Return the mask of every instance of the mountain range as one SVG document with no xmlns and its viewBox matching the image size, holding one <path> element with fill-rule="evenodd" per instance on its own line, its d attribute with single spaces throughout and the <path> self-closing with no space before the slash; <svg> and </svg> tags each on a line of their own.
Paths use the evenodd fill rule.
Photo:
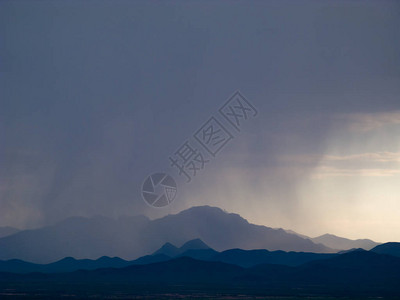
<svg viewBox="0 0 400 300">
<path fill-rule="evenodd" d="M 320 253 L 257 249 L 246 250 L 237 248 L 220 251 L 215 250 L 197 237 L 178 246 L 168 242 L 149 254 L 130 261 L 117 257 L 101 257 L 95 260 L 66 257 L 58 261 L 46 264 L 38 264 L 15 259 L 0 261 L 0 297 L 20 295 L 36 297 L 39 290 L 43 297 L 58 298 L 68 296 L 86 298 L 90 289 L 93 297 L 111 294 L 125 295 L 127 299 L 141 295 L 148 298 L 148 290 L 155 294 L 156 299 L 189 292 L 191 296 L 197 293 L 206 298 L 224 294 L 231 295 L 239 293 L 244 296 L 254 297 L 258 295 L 285 296 L 297 296 L 301 295 L 339 297 L 348 296 L 361 298 L 365 297 L 394 298 L 400 296 L 398 284 L 400 277 L 400 243 L 388 243 L 379 245 L 368 251 L 362 249 L 348 250 L 335 253 Z"/>
<path fill-rule="evenodd" d="M 297 235 L 305 239 L 309 239 L 315 243 L 324 245 L 328 247 L 333 249 L 348 250 L 354 249 L 361 248 L 365 250 L 369 250 L 375 247 L 380 244 L 369 239 L 358 239 L 354 240 L 341 237 L 331 234 L 324 234 L 320 236 L 312 238 L 302 234 L 300 234 L 292 230 L 285 230 L 286 232 Z"/>
<path fill-rule="evenodd" d="M 82 292 L 88 287 L 105 285 L 109 291 L 116 284 L 119 292 L 125 289 L 134 289 L 136 294 L 139 289 L 153 290 L 172 289 L 179 287 L 179 289 L 189 289 L 190 293 L 198 289 L 203 293 L 210 291 L 220 293 L 223 289 L 239 290 L 241 294 L 261 293 L 272 295 L 322 295 L 339 296 L 348 295 L 360 297 L 400 297 L 400 291 L 398 284 L 400 277 L 400 257 L 376 253 L 372 251 L 360 250 L 336 255 L 327 259 L 316 260 L 296 266 L 291 266 L 275 264 L 260 264 L 250 267 L 246 267 L 219 261 L 203 261 L 184 256 L 179 257 L 166 261 L 141 265 L 132 265 L 120 268 L 102 268 L 94 270 L 82 270 L 54 274 L 40 273 L 19 274 L 6 272 L 0 272 L 0 290 L 4 290 L 11 285 L 15 287 L 23 286 L 25 291 L 29 288 L 29 284 L 33 281 L 35 291 L 40 290 L 45 291 L 55 284 L 59 286 L 62 282 L 64 291 L 74 285 L 79 287 Z"/>
<path fill-rule="evenodd" d="M 361 248 L 367 250 L 369 250 L 379 245 L 380 243 L 375 242 L 369 239 L 359 239 L 353 240 L 345 238 L 330 234 L 326 234 L 310 239 L 315 243 L 319 243 L 323 244 L 328 247 L 334 248 L 335 249 L 348 250 L 356 248 Z"/>
<path fill-rule="evenodd" d="M 181 245 L 189 241 L 199 239 L 216 251 L 220 252 L 231 249 L 239 248 L 243 250 L 266 249 L 273 251 L 279 250 L 286 251 L 322 253 L 333 253 L 343 250 L 358 248 L 368 250 L 380 244 L 370 240 L 351 240 L 327 234 L 314 238 L 308 237 L 289 230 L 275 229 L 250 223 L 239 215 L 225 212 L 220 208 L 205 206 L 191 208 L 176 214 L 153 220 L 143 216 L 122 217 L 114 219 L 98 216 L 90 218 L 78 217 L 73 217 L 53 225 L 31 230 L 20 230 L 9 227 L 0 227 L 0 260 L 18 259 L 35 263 L 46 264 L 58 261 L 66 257 L 73 257 L 77 259 L 97 259 L 104 256 L 115 257 L 130 261 L 140 257 L 145 261 L 149 258 L 152 262 L 155 257 L 142 257 L 155 252 L 162 244 L 166 248 L 161 251 L 169 257 L 175 257 L 181 252 L 188 249 L 179 249 L 172 245 Z M 197 252 L 195 258 L 203 258 L 209 251 Z"/>
<path fill-rule="evenodd" d="M 66 257 L 73 257 L 79 259 L 96 259 L 103 256 L 115 257 L 130 260 L 152 253 L 162 245 L 168 242 L 178 246 L 188 241 L 199 238 L 216 251 L 222 251 L 235 248 L 248 249 L 260 249 L 325 253 L 331 253 L 335 250 L 302 237 L 288 233 L 281 229 L 274 229 L 264 226 L 252 224 L 237 214 L 228 213 L 219 208 L 206 206 L 190 208 L 179 213 L 152 220 L 144 216 L 124 217 L 117 219 L 102 217 L 94 217 L 90 218 L 76 217 L 67 219 L 54 225 L 32 230 L 24 230 L 0 239 L 0 260 L 19 259 L 36 263 L 50 263 Z"/>
<path fill-rule="evenodd" d="M 228 263 L 244 267 L 249 267 L 254 265 L 267 263 L 294 266 L 303 264 L 310 261 L 329 258 L 338 254 L 309 253 L 303 252 L 268 251 L 263 249 L 255 250 L 231 249 L 219 252 L 211 248 L 198 238 L 187 242 L 178 248 L 170 243 L 166 243 L 159 249 L 152 254 L 141 257 L 135 260 L 129 261 L 116 257 L 111 258 L 104 256 L 96 260 L 84 259 L 75 259 L 71 257 L 67 257 L 55 262 L 47 264 L 37 264 L 16 259 L 6 260 L 0 261 L 0 272 L 24 273 L 37 272 L 51 273 L 70 272 L 82 269 L 87 270 L 92 270 L 102 268 L 120 268 L 132 265 L 141 265 L 167 261 L 175 258 L 186 257 L 206 261 L 216 261 Z"/>
<path fill-rule="evenodd" d="M 103 268 L 120 268 L 132 265 L 142 265 L 162 262 L 167 261 L 181 257 L 189 257 L 198 260 L 220 262 L 231 264 L 247 268 L 262 264 L 276 264 L 290 266 L 299 266 L 314 261 L 318 261 L 332 258 L 341 255 L 341 253 L 322 253 L 300 252 L 270 251 L 263 249 L 248 250 L 238 249 L 231 249 L 219 252 L 211 248 L 198 238 L 187 242 L 178 248 L 170 243 L 166 243 L 159 249 L 152 254 L 146 255 L 135 260 L 129 261 L 116 257 L 111 258 L 105 256 L 96 260 L 84 259 L 77 260 L 71 257 L 67 257 L 55 262 L 47 264 L 37 264 L 16 259 L 0 261 L 0 272 L 25 273 L 36 272 L 51 273 L 70 272 L 80 270 L 93 270 Z M 374 248 L 369 252 L 400 257 L 399 249 L 400 243 L 385 243 Z M 358 251 L 366 251 L 362 249 L 344 251 L 343 253 L 348 253 Z"/>
</svg>

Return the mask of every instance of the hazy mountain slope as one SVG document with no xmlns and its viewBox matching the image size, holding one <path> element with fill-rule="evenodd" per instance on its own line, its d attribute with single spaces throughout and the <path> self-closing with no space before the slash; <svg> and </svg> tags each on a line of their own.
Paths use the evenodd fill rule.
<svg viewBox="0 0 400 300">
<path fill-rule="evenodd" d="M 248 223 L 245 219 L 236 214 L 227 213 L 219 208 L 206 206 L 189 208 L 176 215 L 171 215 L 155 220 L 148 225 L 143 233 L 149 236 L 159 236 L 160 240 L 153 239 L 152 242 L 155 248 L 160 245 L 160 241 L 164 240 L 175 245 L 182 244 L 188 240 L 199 238 L 212 248 L 219 251 L 235 248 L 248 249 L 260 249 L 294 251 L 327 252 L 332 250 L 322 245 L 317 245 L 311 241 L 286 232 L 281 229 L 273 229 L 268 227 L 256 225 Z"/>
<path fill-rule="evenodd" d="M 286 232 L 292 234 L 297 235 L 303 238 L 310 239 L 311 239 L 310 237 L 296 232 L 292 230 L 283 229 L 286 231 Z"/>
<path fill-rule="evenodd" d="M 361 248 L 367 250 L 369 250 L 373 248 L 378 245 L 380 244 L 369 239 L 361 239 L 353 240 L 336 236 L 331 234 L 325 234 L 318 237 L 312 238 L 310 239 L 315 243 L 319 243 L 323 244 L 328 247 L 334 249 L 347 250 L 355 248 Z"/>
<path fill-rule="evenodd" d="M 16 233 L 20 231 L 19 229 L 7 226 L 3 227 L 0 227 L 0 238 L 2 238 Z"/>
<path fill-rule="evenodd" d="M 143 228 L 151 221 L 143 216 L 136 217 L 122 218 L 115 220 L 103 217 L 85 218 L 78 217 L 70 218 L 54 225 L 34 230 L 28 230 L 22 231 L 10 236 L 0 239 L 0 259 L 3 260 L 15 258 L 37 263 L 47 263 L 56 261 L 70 256 L 79 259 L 89 258 L 94 259 L 104 256 L 127 258 L 134 258 L 149 253 L 148 248 L 141 240 L 148 238 L 141 235 Z"/>
<path fill-rule="evenodd" d="M 345 250 L 356 249 L 361 248 L 365 250 L 369 250 L 376 246 L 380 244 L 369 239 L 358 239 L 354 240 L 341 237 L 331 234 L 326 234 L 313 238 L 307 236 L 296 232 L 292 230 L 284 230 L 288 233 L 294 234 L 299 236 L 303 238 L 312 240 L 315 244 L 322 244 L 332 249 L 341 250 Z"/>
<path fill-rule="evenodd" d="M 235 248 L 315 252 L 329 252 L 333 250 L 322 245 L 318 245 L 307 239 L 288 233 L 280 229 L 276 230 L 263 226 L 251 224 L 237 214 L 229 214 L 218 208 L 206 206 L 194 207 L 174 215 L 170 215 L 152 221 L 142 216 L 121 218 L 116 220 L 103 217 L 85 218 L 71 218 L 52 226 L 45 227 L 40 229 L 23 231 L 0 239 L 0 260 L 6 260 L 15 258 L 37 263 L 46 263 L 59 260 L 69 256 L 79 259 L 87 258 L 96 259 L 102 256 L 118 257 L 129 260 L 152 253 L 162 245 L 168 242 L 175 245 L 181 245 L 190 240 L 199 238 L 212 248 L 219 251 Z"/>
</svg>

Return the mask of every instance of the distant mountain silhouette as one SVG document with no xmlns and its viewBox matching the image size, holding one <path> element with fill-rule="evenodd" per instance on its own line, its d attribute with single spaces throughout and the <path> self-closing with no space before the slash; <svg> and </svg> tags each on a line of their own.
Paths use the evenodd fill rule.
<svg viewBox="0 0 400 300">
<path fill-rule="evenodd" d="M 248 269 L 253 283 L 256 281 L 275 286 L 283 285 L 285 287 L 300 287 L 304 289 L 308 286 L 314 292 L 323 290 L 326 293 L 333 290 L 340 291 L 339 293 L 356 294 L 364 294 L 364 296 L 370 296 L 379 293 L 400 295 L 400 289 L 398 285 L 400 278 L 400 259 L 392 256 L 378 254 L 365 250 L 360 251 L 354 251 L 336 256 L 329 259 L 313 261 L 297 267 L 290 267 L 282 268 L 278 264 L 272 272 L 271 265 L 258 265 Z"/>
<path fill-rule="evenodd" d="M 380 254 L 364 250 L 348 252 L 326 260 L 313 261 L 302 266 L 301 267 L 305 277 L 308 280 L 316 282 L 324 282 L 329 281 L 333 283 L 344 284 L 351 282 L 355 284 L 369 284 L 376 287 L 394 284 L 398 286 L 398 282 L 400 282 L 400 258 L 388 255 Z"/>
<path fill-rule="evenodd" d="M 264 250 L 252 250 L 232 249 L 221 252 L 209 259 L 211 260 L 223 262 L 238 265 L 244 267 L 249 267 L 261 264 L 277 264 L 291 266 L 296 266 L 312 261 L 316 260 L 327 259 L 335 256 L 338 254 L 327 254 L 317 253 L 297 252 L 272 251 Z"/>
<path fill-rule="evenodd" d="M 0 227 L 0 238 L 8 236 L 16 233 L 20 231 L 19 229 L 7 226 L 3 227 Z"/>
<path fill-rule="evenodd" d="M 0 272 L 22 273 L 38 272 L 45 271 L 42 269 L 42 265 L 31 263 L 16 259 L 11 259 L 13 260 L 1 261 L 0 262 Z"/>
<path fill-rule="evenodd" d="M 261 249 L 257 250 L 232 249 L 219 252 L 212 249 L 199 239 L 195 239 L 187 242 L 179 248 L 169 243 L 164 244 L 162 247 L 151 255 L 147 255 L 131 261 L 127 261 L 119 258 L 102 257 L 96 260 L 83 259 L 77 260 L 71 257 L 67 257 L 56 262 L 47 264 L 36 264 L 15 259 L 6 261 L 0 261 L 0 272 L 26 273 L 33 272 L 53 273 L 68 272 L 79 270 L 93 270 L 103 268 L 120 268 L 133 265 L 142 265 L 169 261 L 181 257 L 187 257 L 202 261 L 219 262 L 235 265 L 246 268 L 266 264 L 271 265 L 302 266 L 332 266 L 332 260 L 335 267 L 339 266 L 338 261 L 342 263 L 346 269 L 354 264 L 351 260 L 344 261 L 344 258 L 355 257 L 357 258 L 354 262 L 360 261 L 360 257 L 370 257 L 375 258 L 378 256 L 365 254 L 367 251 L 361 248 L 342 251 L 338 253 L 320 253 L 298 252 L 270 251 Z M 387 243 L 378 246 L 368 252 L 398 256 L 399 256 L 400 243 Z M 330 258 L 340 257 L 337 261 Z M 370 261 L 364 261 L 367 265 L 371 263 Z M 341 255 L 352 253 L 351 255 Z"/>
<path fill-rule="evenodd" d="M 146 255 L 135 260 L 128 261 L 118 258 L 102 257 L 96 260 L 84 259 L 77 260 L 71 257 L 67 257 L 56 262 L 47 264 L 36 264 L 19 260 L 14 260 L 0 261 L 0 272 L 28 273 L 33 272 L 54 273 L 75 271 L 80 269 L 87 270 L 93 270 L 101 268 L 119 268 L 131 265 L 141 265 L 162 262 L 181 257 L 190 257 L 198 260 L 223 262 L 240 266 L 245 267 L 268 263 L 295 266 L 315 260 L 330 258 L 338 254 L 331 254 L 296 252 L 273 251 L 263 250 L 251 250 L 233 249 L 220 252 L 213 250 L 200 239 L 195 239 L 185 243 L 179 248 L 169 243 L 164 244 L 159 250 L 150 255 Z"/>
<path fill-rule="evenodd" d="M 351 248 L 353 249 L 346 250 L 342 250 L 336 253 L 339 254 L 343 254 L 355 251 L 366 251 L 365 249 L 361 248 Z"/>
<path fill-rule="evenodd" d="M 102 257 L 96 260 L 91 260 L 87 259 L 77 260 L 71 257 L 67 257 L 63 259 L 53 263 L 45 264 L 36 264 L 15 259 L 6 261 L 0 261 L 0 272 L 27 273 L 34 272 L 53 273 L 66 272 L 70 272 L 75 271 L 80 269 L 91 270 L 102 268 L 119 268 L 128 266 L 134 263 L 132 262 L 126 261 L 116 257 L 112 258 L 108 257 Z"/>
<path fill-rule="evenodd" d="M 341 237 L 331 234 L 326 234 L 313 238 L 307 236 L 296 232 L 292 230 L 284 230 L 288 233 L 297 235 L 303 238 L 312 240 L 315 244 L 322 244 L 329 248 L 337 250 L 348 250 L 361 248 L 365 250 L 369 250 L 376 246 L 380 244 L 369 239 L 359 239 L 353 240 Z"/>
<path fill-rule="evenodd" d="M 293 234 L 288 233 L 281 229 L 273 229 L 268 227 L 251 224 L 237 214 L 226 213 L 220 208 L 204 206 L 190 208 L 174 215 L 169 215 L 159 219 L 151 220 L 143 216 L 129 217 L 120 218 L 116 220 L 103 217 L 84 218 L 80 217 L 70 218 L 55 225 L 33 230 L 25 230 L 0 239 L 0 260 L 6 260 L 15 258 L 37 263 L 48 263 L 70 256 L 79 259 L 96 259 L 102 256 L 119 257 L 128 261 L 154 252 L 163 244 L 168 242 L 174 245 L 181 245 L 187 241 L 199 238 L 212 248 L 218 251 L 236 248 L 315 252 L 334 252 L 329 248 Z"/>
<path fill-rule="evenodd" d="M 378 245 L 380 244 L 369 239 L 361 239 L 353 240 L 336 236 L 331 234 L 325 234 L 318 237 L 312 238 L 310 239 L 315 243 L 319 243 L 333 249 L 348 250 L 356 248 L 361 248 L 367 250 L 369 250 L 373 248 Z"/>
<path fill-rule="evenodd" d="M 92 260 L 88 259 L 77 260 L 71 257 L 68 257 L 56 262 L 44 265 L 45 272 L 69 272 L 81 269 L 92 270 L 102 268 L 120 268 L 125 267 L 131 264 L 130 262 L 117 257 L 112 258 L 104 256 L 96 260 Z"/>
<path fill-rule="evenodd" d="M 192 250 L 197 250 L 210 249 L 210 247 L 204 243 L 201 239 L 195 239 L 188 241 L 185 243 L 179 248 L 175 246 L 168 242 L 163 245 L 160 249 L 153 253 L 153 255 L 157 255 L 162 254 L 171 257 L 175 257 L 187 251 Z"/>
<path fill-rule="evenodd" d="M 134 261 L 135 263 L 144 261 L 147 262 L 152 262 L 156 260 L 163 261 L 174 258 L 181 257 L 190 257 L 195 259 L 204 260 L 209 260 L 213 258 L 218 252 L 211 248 L 207 245 L 200 239 L 195 239 L 187 242 L 179 248 L 169 243 L 165 244 L 152 255 L 148 255 L 144 257 L 138 259 Z M 159 256 L 162 255 L 162 257 Z"/>
<path fill-rule="evenodd" d="M 388 242 L 390 243 L 385 243 L 377 246 L 372 249 L 371 248 L 371 252 L 379 253 L 380 254 L 385 254 L 400 257 L 400 243 L 396 242 Z"/>
<path fill-rule="evenodd" d="M 261 249 L 259 250 L 254 250 L 232 249 L 221 252 L 216 251 L 207 246 L 204 242 L 199 239 L 189 241 L 179 248 L 169 243 L 164 244 L 163 246 L 152 255 L 147 255 L 132 262 L 135 263 L 147 263 L 163 261 L 174 258 L 185 256 L 200 260 L 211 261 L 216 261 L 247 267 L 253 266 L 259 264 L 279 264 L 291 266 L 297 266 L 311 261 L 330 258 L 338 254 L 322 253 L 300 252 L 270 251 Z"/>
</svg>

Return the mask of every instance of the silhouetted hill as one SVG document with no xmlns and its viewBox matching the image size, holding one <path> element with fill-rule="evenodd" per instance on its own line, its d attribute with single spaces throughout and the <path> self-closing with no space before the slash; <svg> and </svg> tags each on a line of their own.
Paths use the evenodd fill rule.
<svg viewBox="0 0 400 300">
<path fill-rule="evenodd" d="M 77 260 L 71 257 L 68 257 L 56 262 L 45 265 L 43 265 L 43 272 L 70 272 L 75 271 L 81 269 L 92 270 L 102 268 L 120 268 L 125 267 L 131 264 L 130 262 L 117 257 L 112 258 L 104 256 L 96 260 L 92 260 L 88 259 Z"/>
<path fill-rule="evenodd" d="M 361 251 L 354 251 L 340 255 L 327 260 L 313 261 L 300 267 L 300 272 L 304 279 L 311 282 L 330 282 L 333 284 L 347 284 L 351 283 L 359 285 L 370 285 L 375 287 L 384 286 L 391 286 L 398 285 L 400 278 L 400 258 L 395 257 L 388 255 L 384 255 L 363 250 Z"/>
<path fill-rule="evenodd" d="M 102 256 L 119 257 L 129 260 L 152 253 L 160 246 L 168 242 L 175 245 L 181 245 L 189 240 L 200 239 L 212 248 L 218 251 L 222 251 L 233 248 L 317 252 L 332 252 L 333 250 L 322 245 L 318 245 L 307 239 L 288 233 L 281 229 L 274 229 L 249 223 L 239 215 L 227 213 L 217 207 L 202 206 L 191 208 L 174 215 L 169 215 L 160 219 L 152 220 L 142 216 L 120 218 L 116 220 L 103 217 L 84 218 L 78 217 L 70 218 L 55 225 L 33 230 L 26 230 L 0 239 L 0 260 L 6 260 L 15 258 L 37 263 L 49 263 L 69 256 L 79 259 L 95 259 Z"/>
<path fill-rule="evenodd" d="M 16 259 L 11 259 L 13 260 L 1 261 L 0 262 L 0 272 L 24 273 L 36 272 L 43 271 L 41 268 L 42 265 L 40 265 Z"/>
<path fill-rule="evenodd" d="M 79 271 L 74 273 L 79 277 L 81 275 L 103 280 L 114 280 L 117 278 L 123 281 L 128 281 L 138 283 L 169 283 L 173 284 L 178 283 L 202 283 L 227 282 L 237 274 L 239 274 L 244 270 L 241 267 L 219 262 L 210 262 L 197 260 L 187 257 L 181 257 L 164 262 L 144 265 L 135 265 L 120 269 L 103 269 L 95 271 Z"/>
<path fill-rule="evenodd" d="M 125 267 L 134 263 L 132 262 L 126 261 L 116 257 L 112 258 L 108 257 L 102 257 L 96 260 L 91 260 L 87 259 L 77 260 L 71 257 L 67 257 L 63 259 L 53 263 L 47 264 L 36 264 L 20 260 L 16 260 L 0 261 L 0 272 L 26 273 L 35 272 L 51 273 L 70 272 L 75 271 L 80 269 L 91 270 L 102 268 L 118 268 Z"/>
<path fill-rule="evenodd" d="M 338 254 L 330 254 L 299 252 L 270 251 L 267 250 L 254 250 L 230 249 L 217 254 L 209 260 L 219 261 L 227 263 L 234 264 L 245 267 L 249 267 L 261 264 L 277 264 L 291 266 L 297 266 L 311 261 L 331 258 Z"/>
<path fill-rule="evenodd" d="M 50 274 L 40 273 L 19 274 L 0 272 L 0 281 L 17 280 L 28 280 L 33 277 L 38 281 L 55 281 L 78 282 L 91 282 L 95 281 L 106 282 L 124 282 L 147 283 L 155 283 L 159 284 L 166 283 L 204 283 L 223 282 L 230 279 L 236 274 L 240 274 L 243 270 L 241 267 L 219 262 L 209 262 L 197 260 L 187 257 L 181 257 L 165 262 L 161 262 L 143 265 L 134 265 L 122 268 L 106 268 L 94 270 L 79 270 L 74 272 Z"/>
<path fill-rule="evenodd" d="M 353 249 L 345 250 L 343 250 L 336 253 L 338 254 L 343 254 L 355 251 L 365 251 L 365 249 L 361 248 L 351 248 Z"/>
<path fill-rule="evenodd" d="M 394 256 L 400 257 L 400 243 L 396 242 L 391 242 L 383 244 L 377 246 L 370 250 L 373 252 L 381 254 L 386 254 Z"/>
<path fill-rule="evenodd" d="M 80 269 L 87 270 L 93 270 L 101 268 L 119 268 L 131 265 L 148 264 L 167 261 L 179 257 L 188 257 L 199 260 L 223 262 L 244 267 L 248 267 L 260 264 L 278 264 L 292 266 L 297 266 L 311 261 L 331 258 L 338 254 L 322 254 L 316 253 L 294 252 L 275 251 L 271 252 L 266 250 L 250 250 L 234 249 L 218 252 L 210 248 L 206 249 L 190 249 L 182 253 L 180 252 L 175 256 L 170 256 L 160 253 L 144 256 L 132 261 L 128 261 L 117 258 L 102 257 L 96 260 L 83 259 L 79 260 L 69 257 L 53 263 L 47 264 L 36 264 L 19 260 L 0 261 L 0 272 L 11 272 L 18 273 L 41 272 L 47 273 L 72 272 Z"/>
<path fill-rule="evenodd" d="M 164 244 L 160 249 L 153 254 L 144 256 L 132 261 L 128 261 L 118 258 L 102 257 L 96 260 L 85 259 L 77 260 L 71 257 L 67 257 L 56 262 L 48 264 L 35 264 L 19 260 L 0 261 L 0 272 L 13 272 L 18 273 L 41 272 L 47 273 L 64 272 L 69 272 L 81 269 L 86 270 L 92 270 L 102 268 L 119 268 L 131 265 L 148 264 L 167 261 L 179 257 L 188 257 L 200 260 L 209 261 L 215 261 L 227 263 L 245 267 L 268 263 L 295 266 L 314 260 L 325 259 L 335 256 L 337 254 L 325 254 L 298 252 L 271 251 L 265 250 L 250 250 L 234 249 L 218 252 L 210 248 L 203 242 L 199 238 L 188 242 L 179 248 L 169 243 Z"/>
</svg>

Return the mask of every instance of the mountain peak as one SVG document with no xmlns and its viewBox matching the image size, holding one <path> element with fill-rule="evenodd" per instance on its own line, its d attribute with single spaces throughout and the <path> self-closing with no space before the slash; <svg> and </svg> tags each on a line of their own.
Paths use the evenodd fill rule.
<svg viewBox="0 0 400 300">
<path fill-rule="evenodd" d="M 209 213 L 218 214 L 226 214 L 227 212 L 222 209 L 221 208 L 207 205 L 202 205 L 204 206 L 194 206 L 184 210 L 178 213 L 179 214 L 198 213 L 206 213 L 211 214 Z"/>
<path fill-rule="evenodd" d="M 170 243 L 168 242 L 162 246 L 162 247 L 152 254 L 153 255 L 157 255 L 161 254 L 166 255 L 170 257 L 173 257 L 179 254 L 180 252 L 179 248 L 178 248 Z"/>
<path fill-rule="evenodd" d="M 188 250 L 210 249 L 211 248 L 200 239 L 196 239 L 190 240 L 185 243 L 179 248 L 168 242 L 163 245 L 162 247 L 152 254 L 153 256 L 163 254 L 161 255 L 166 255 L 170 257 L 174 257 L 179 255 L 183 253 Z"/>
<path fill-rule="evenodd" d="M 204 206 L 196 206 L 183 211 L 160 218 L 151 220 L 144 218 L 125 218 L 121 221 L 113 219 L 101 220 L 94 218 L 71 218 L 67 221 L 50 226 L 28 231 L 23 231 L 10 237 L 0 238 L 0 259 L 18 258 L 33 262 L 42 263 L 54 261 L 66 256 L 72 256 L 78 259 L 95 259 L 105 255 L 111 257 L 117 256 L 127 260 L 134 259 L 158 250 L 153 254 L 162 254 L 172 257 L 179 255 L 181 250 L 174 245 L 182 245 L 184 251 L 190 248 L 205 249 L 210 248 L 220 251 L 234 248 L 251 249 L 259 249 L 312 252 L 332 252 L 333 250 L 303 238 L 264 226 L 252 224 L 238 214 L 229 213 L 218 207 Z M 187 241 L 193 241 L 186 245 Z M 156 250 L 162 245 L 161 249 Z"/>
<path fill-rule="evenodd" d="M 198 239 L 195 239 L 188 241 L 179 248 L 181 251 L 182 252 L 189 250 L 209 249 L 211 248 L 200 239 L 196 238 Z"/>
<path fill-rule="evenodd" d="M 316 237 L 317 238 L 337 238 L 337 236 L 332 234 L 327 233 L 325 234 L 324 234 L 320 236 Z"/>
</svg>

